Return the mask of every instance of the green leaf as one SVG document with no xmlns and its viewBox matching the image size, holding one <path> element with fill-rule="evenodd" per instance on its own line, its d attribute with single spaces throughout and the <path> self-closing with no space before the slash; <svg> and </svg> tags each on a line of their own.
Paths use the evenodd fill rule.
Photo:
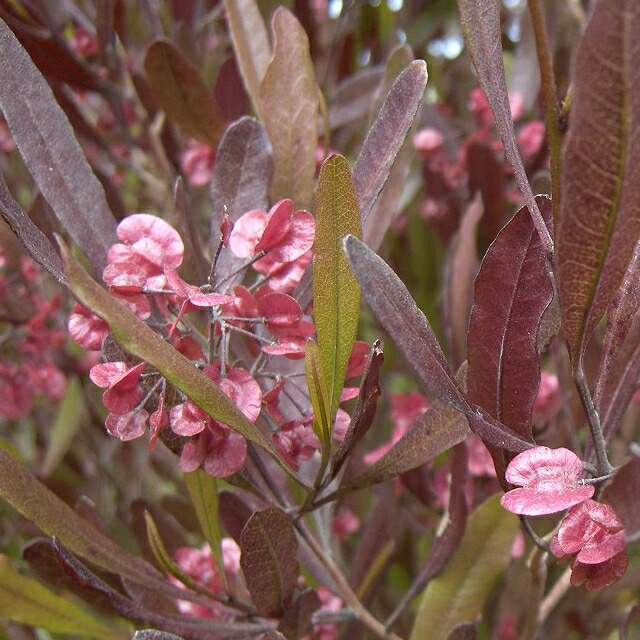
<svg viewBox="0 0 640 640">
<path fill-rule="evenodd" d="M 131 636 L 128 632 L 115 629 L 112 624 L 104 624 L 79 607 L 54 593 L 39 583 L 23 576 L 12 568 L 7 557 L 0 554 L 0 616 L 22 624 L 46 629 L 52 632 L 108 640 L 126 640 Z"/>
<path fill-rule="evenodd" d="M 461 623 L 474 621 L 481 611 L 495 584 L 508 566 L 513 542 L 519 526 L 518 518 L 501 507 L 497 494 L 479 506 L 469 518 L 465 532 L 459 546 L 442 573 L 432 580 L 425 591 L 415 621 L 410 640 L 446 640 L 450 632 Z"/>
<path fill-rule="evenodd" d="M 256 114 L 260 113 L 259 93 L 260 85 L 264 77 L 271 58 L 271 48 L 265 23 L 255 0 L 224 0 L 225 8 L 232 42 L 238 67 L 246 89 L 252 101 Z"/>
<path fill-rule="evenodd" d="M 199 469 L 193 472 L 184 474 L 184 479 L 203 534 L 210 547 L 218 565 L 219 573 L 226 585 L 226 573 L 224 569 L 221 546 L 222 532 L 218 516 L 218 480 Z"/>
<path fill-rule="evenodd" d="M 171 40 L 161 39 L 153 42 L 148 48 L 144 62 L 145 69 L 149 83 L 156 99 L 169 118 L 178 124 L 186 134 L 214 148 L 216 147 L 224 131 L 224 121 L 209 91 L 203 82 L 199 71 Z"/>
<path fill-rule="evenodd" d="M 254 513 L 242 531 L 240 543 L 241 551 L 240 563 L 246 579 L 247 587 L 258 610 L 262 614 L 270 617 L 280 615 L 290 601 L 297 583 L 299 572 L 297 557 L 297 542 L 293 525 L 289 517 L 281 510 L 276 507 Z"/>
<path fill-rule="evenodd" d="M 329 395 L 328 414 L 332 422 L 339 403 L 347 365 L 357 331 L 360 305 L 360 288 L 356 279 L 352 274 L 341 243 L 345 235 L 350 234 L 356 237 L 361 237 L 360 215 L 352 177 L 346 159 L 338 154 L 326 159 L 321 168 L 315 200 L 316 227 L 313 262 L 313 282 L 314 320 L 317 328 L 318 346 Z"/>
<path fill-rule="evenodd" d="M 316 164 L 317 133 L 319 104 L 318 91 L 314 76 L 314 68 L 310 55 L 308 38 L 303 28 L 293 14 L 282 6 L 274 12 L 272 23 L 274 38 L 274 54 L 260 87 L 259 97 L 261 118 L 271 141 L 275 164 L 275 170 L 271 186 L 271 196 L 274 201 L 290 197 L 298 208 L 307 208 L 311 205 Z"/>
<path fill-rule="evenodd" d="M 50 431 L 49 440 L 41 470 L 41 474 L 47 478 L 55 469 L 67 452 L 80 426 L 84 413 L 84 402 L 81 385 L 77 377 L 73 377 L 68 380 L 66 392 L 58 408 L 55 421 Z"/>
<path fill-rule="evenodd" d="M 305 375 L 310 399 L 314 414 L 313 428 L 320 441 L 322 447 L 321 462 L 318 477 L 320 477 L 328 461 L 332 429 L 332 421 L 329 409 L 329 394 L 323 369 L 318 345 L 311 339 L 307 341 L 305 353 Z"/>
<path fill-rule="evenodd" d="M 286 469 L 271 443 L 254 424 L 247 419 L 229 397 L 225 395 L 217 385 L 198 370 L 188 359 L 176 350 L 95 282 L 72 257 L 66 246 L 61 242 L 61 254 L 74 296 L 86 307 L 109 323 L 110 329 L 118 343 L 127 351 L 150 364 L 163 374 L 170 383 L 183 392 L 212 417 L 226 424 L 249 440 L 271 453 L 278 462 Z"/>
<path fill-rule="evenodd" d="M 640 233 L 640 140 L 637 134 L 640 128 L 640 4 L 633 0 L 604 0 L 595 3 L 593 13 L 576 49 L 570 122 L 563 153 L 562 198 L 557 238 L 558 285 L 561 305 L 562 327 L 569 346 L 574 371 L 579 365 L 587 342 L 621 286 Z"/>
</svg>

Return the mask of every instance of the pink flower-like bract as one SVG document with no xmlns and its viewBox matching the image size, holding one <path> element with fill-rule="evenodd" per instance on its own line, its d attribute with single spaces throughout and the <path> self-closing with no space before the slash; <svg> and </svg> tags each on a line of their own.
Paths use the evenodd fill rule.
<svg viewBox="0 0 640 640">
<path fill-rule="evenodd" d="M 556 557 L 563 558 L 576 554 L 575 559 L 582 564 L 599 564 L 609 560 L 618 554 L 624 551 L 626 545 L 624 527 L 611 506 L 589 499 L 571 508 L 551 541 L 551 549 Z"/>
<path fill-rule="evenodd" d="M 579 478 L 582 473 L 582 465 L 580 459 L 572 452 L 565 448 L 552 449 L 545 447 L 536 447 L 519 454 L 510 462 L 505 475 L 507 481 L 520 487 L 506 493 L 501 500 L 502 506 L 512 513 L 531 516 L 553 514 L 564 510 L 592 497 L 595 489 L 592 485 L 579 484 Z"/>
<path fill-rule="evenodd" d="M 584 584 L 587 590 L 592 591 L 601 590 L 606 588 L 620 579 L 625 573 L 629 563 L 629 559 L 626 553 L 622 552 L 601 563 L 593 564 L 587 564 L 579 562 L 575 557 L 571 564 L 572 572 L 570 580 L 573 586 Z"/>
</svg>

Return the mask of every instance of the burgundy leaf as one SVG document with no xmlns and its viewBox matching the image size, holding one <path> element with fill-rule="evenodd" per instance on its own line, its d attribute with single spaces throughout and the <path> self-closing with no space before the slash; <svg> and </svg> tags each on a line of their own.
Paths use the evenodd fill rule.
<svg viewBox="0 0 640 640">
<path fill-rule="evenodd" d="M 242 553 L 240 561 L 249 591 L 256 606 L 260 613 L 267 616 L 276 616 L 282 613 L 291 599 L 298 577 L 298 562 L 296 557 L 297 541 L 291 520 L 284 512 L 277 508 L 270 508 L 253 514 L 242 531 L 240 545 Z"/>
<path fill-rule="evenodd" d="M 422 60 L 417 60 L 408 65 L 394 83 L 382 107 L 363 144 L 353 169 L 354 186 L 360 207 L 361 219 L 363 223 L 363 233 L 367 232 L 366 222 L 373 206 L 388 177 L 392 166 L 413 122 L 425 90 L 427 79 L 426 63 Z"/>
<path fill-rule="evenodd" d="M 92 171 L 75 138 L 71 127 L 63 111 L 56 102 L 48 85 L 10 29 L 0 19 L 0 59 L 8 61 L 0 66 L 0 105 L 15 141 L 27 167 L 61 223 L 98 271 L 105 267 L 107 250 L 115 240 L 116 223 L 110 211 L 102 188 Z"/>
<path fill-rule="evenodd" d="M 471 427 L 481 438 L 497 447 L 517 451 L 529 448 L 530 444 L 484 411 L 479 407 L 471 406 L 449 371 L 445 357 L 425 316 L 418 308 L 405 286 L 389 266 L 363 243 L 353 236 L 347 236 L 343 243 L 353 271 L 360 284 L 363 293 L 379 321 L 394 340 L 411 366 L 427 389 L 459 411 L 472 418 Z"/>
<path fill-rule="evenodd" d="M 268 191 L 273 169 L 273 159 L 271 146 L 267 134 L 259 123 L 253 118 L 243 117 L 228 128 L 221 141 L 217 152 L 215 165 L 211 181 L 211 188 L 210 192 L 212 205 L 211 235 L 215 246 L 219 242 L 220 228 L 224 207 L 226 207 L 231 220 L 235 221 L 246 212 L 255 209 L 266 210 L 268 203 Z M 235 270 L 243 261 L 237 258 L 229 251 L 223 251 L 217 265 L 217 277 L 221 278 Z"/>
<path fill-rule="evenodd" d="M 376 340 L 372 346 L 366 363 L 355 408 L 352 413 L 351 420 L 344 438 L 331 460 L 331 478 L 335 477 L 339 471 L 357 443 L 366 435 L 374 419 L 378 401 L 381 391 L 379 379 L 379 371 L 384 359 L 380 341 Z"/>
<path fill-rule="evenodd" d="M 504 146 L 506 158 L 514 172 L 518 185 L 527 205 L 537 231 L 543 241 L 546 253 L 550 253 L 552 248 L 552 240 L 535 201 L 517 145 L 507 89 L 501 41 L 501 29 L 500 14 L 502 3 L 498 0 L 458 0 L 462 26 L 465 38 L 479 81 L 493 112 L 497 129 Z"/>
<path fill-rule="evenodd" d="M 537 340 L 538 330 L 542 316 L 553 296 L 552 284 L 547 271 L 547 260 L 539 237 L 526 207 L 522 207 L 503 229 L 489 248 L 483 260 L 477 277 L 467 339 L 468 351 L 467 393 L 470 400 L 482 407 L 495 418 L 508 426 L 525 440 L 532 441 L 531 414 L 540 379 Z M 538 195 L 537 202 L 546 220 L 551 220 L 551 200 Z"/>
<path fill-rule="evenodd" d="M 143 630 L 135 631 L 132 640 L 184 640 L 183 636 L 179 636 L 165 631 L 150 629 Z"/>
<path fill-rule="evenodd" d="M 0 214 L 32 258 L 61 283 L 68 287 L 68 282 L 63 270 L 62 261 L 47 237 L 33 222 L 14 199 L 8 189 L 2 174 L 0 172 Z"/>
<path fill-rule="evenodd" d="M 640 484 L 640 459 L 634 454 L 616 473 L 613 479 L 605 488 L 601 499 L 612 507 L 624 525 L 627 536 L 635 536 L 640 530 L 640 493 L 637 489 Z"/>
<path fill-rule="evenodd" d="M 330 99 L 329 116 L 329 125 L 332 130 L 357 121 L 361 121 L 366 118 L 370 112 L 372 102 L 379 88 L 383 73 L 381 67 L 366 67 L 350 75 L 340 82 Z"/>
<path fill-rule="evenodd" d="M 595 4 L 593 12 L 575 53 L 572 103 L 569 130 L 564 147 L 562 181 L 562 198 L 557 241 L 558 285 L 561 305 L 563 330 L 569 346 L 574 369 L 579 366 L 586 343 L 621 286 L 640 233 L 640 164 L 637 160 L 640 150 L 640 71 L 640 4 L 632 0 L 604 0 Z"/>
</svg>

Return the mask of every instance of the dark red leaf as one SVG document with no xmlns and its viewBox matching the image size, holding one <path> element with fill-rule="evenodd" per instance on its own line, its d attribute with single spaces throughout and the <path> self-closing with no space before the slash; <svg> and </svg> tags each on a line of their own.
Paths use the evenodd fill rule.
<svg viewBox="0 0 640 640">
<path fill-rule="evenodd" d="M 640 458 L 634 454 L 616 473 L 613 479 L 603 491 L 602 500 L 611 506 L 619 517 L 625 528 L 627 536 L 635 536 L 640 530 L 640 493 L 637 489 L 640 484 Z"/>
<path fill-rule="evenodd" d="M 470 400 L 482 407 L 495 418 L 509 427 L 524 440 L 532 441 L 531 414 L 540 379 L 537 335 L 542 315 L 552 299 L 553 291 L 544 250 L 526 207 L 522 207 L 498 235 L 486 253 L 477 276 L 467 339 L 468 355 L 467 393 Z M 548 222 L 551 218 L 551 200 L 538 195 L 537 204 Z"/>
<path fill-rule="evenodd" d="M 636 0 L 604 0 L 594 5 L 593 12 L 577 48 L 574 61 L 573 92 L 569 129 L 564 147 L 562 181 L 562 198 L 557 241 L 558 285 L 561 305 L 563 330 L 569 346 L 574 368 L 579 367 L 586 343 L 621 286 L 640 233 L 640 141 L 637 133 L 640 129 L 640 6 Z"/>
<path fill-rule="evenodd" d="M 241 550 L 241 564 L 249 591 L 258 610 L 262 614 L 268 616 L 276 616 L 282 613 L 291 599 L 298 577 L 298 562 L 296 556 L 297 542 L 292 522 L 284 512 L 277 508 L 270 508 L 253 514 L 242 531 L 240 544 Z"/>
</svg>

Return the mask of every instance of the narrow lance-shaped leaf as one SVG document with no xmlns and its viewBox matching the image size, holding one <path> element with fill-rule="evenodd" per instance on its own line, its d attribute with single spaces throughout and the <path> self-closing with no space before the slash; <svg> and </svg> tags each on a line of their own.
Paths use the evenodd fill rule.
<svg viewBox="0 0 640 640">
<path fill-rule="evenodd" d="M 291 198 L 298 208 L 307 208 L 311 205 L 316 161 L 317 133 L 319 100 L 313 65 L 310 55 L 308 38 L 302 26 L 289 10 L 280 7 L 274 12 L 272 23 L 274 38 L 274 54 L 260 86 L 259 97 L 261 118 L 273 146 L 275 169 L 270 191 L 272 200 Z"/>
<path fill-rule="evenodd" d="M 273 171 L 273 162 L 272 147 L 266 132 L 257 120 L 244 116 L 231 125 L 224 134 L 217 151 L 215 164 L 211 180 L 210 193 L 212 209 L 211 228 L 212 243 L 215 248 L 219 240 L 223 209 L 226 207 L 231 220 L 235 221 L 243 214 L 253 209 L 266 210 L 268 202 L 268 190 Z M 216 267 L 216 276 L 218 281 L 233 272 L 243 263 L 242 259 L 236 257 L 229 251 L 224 251 L 220 254 Z"/>
<path fill-rule="evenodd" d="M 475 290 L 467 340 L 468 352 L 467 394 L 469 398 L 526 440 L 532 440 L 531 417 L 540 379 L 537 335 L 542 316 L 553 296 L 553 287 L 548 273 L 545 253 L 526 207 L 522 207 L 505 226 L 486 252 L 475 282 Z M 539 195 L 536 199 L 546 221 L 551 221 L 551 200 Z"/>
<path fill-rule="evenodd" d="M 226 575 L 223 562 L 221 545 L 222 537 L 222 531 L 218 515 L 218 480 L 199 469 L 193 472 L 184 474 L 184 480 L 203 534 L 210 547 L 215 558 L 222 580 L 226 585 Z"/>
<path fill-rule="evenodd" d="M 153 42 L 148 48 L 144 62 L 145 69 L 150 86 L 156 99 L 169 118 L 178 124 L 186 134 L 216 148 L 224 129 L 224 122 L 209 91 L 203 82 L 199 71 L 195 66 L 178 48 L 171 40 L 161 39 Z"/>
<path fill-rule="evenodd" d="M 255 0 L 223 0 L 229 24 L 231 38 L 237 63 L 246 88 L 257 114 L 260 114 L 259 90 L 271 57 L 271 48 L 265 23 Z"/>
<path fill-rule="evenodd" d="M 329 393 L 318 346 L 312 339 L 307 341 L 305 352 L 305 375 L 309 396 L 314 413 L 313 429 L 321 444 L 321 462 L 318 474 L 319 479 L 328 461 L 332 430 L 332 419 L 329 409 L 330 405 L 329 398 Z"/>
<path fill-rule="evenodd" d="M 497 130 L 503 143 L 506 157 L 513 171 L 536 228 L 545 248 L 545 253 L 550 254 L 553 247 L 553 242 L 536 203 L 517 145 L 507 89 L 501 41 L 501 27 L 500 14 L 502 4 L 500 0 L 458 0 L 464 37 L 472 59 L 479 81 L 493 112 Z"/>
<path fill-rule="evenodd" d="M 11 567 L 7 556 L 0 555 L 0 616 L 18 623 L 43 628 L 55 633 L 67 634 L 104 640 L 126 640 L 131 636 L 124 630 L 119 630 L 92 617 L 83 609 L 51 591 L 39 583 L 20 574 Z"/>
<path fill-rule="evenodd" d="M 640 232 L 640 134 L 640 5 L 633 0 L 602 0 L 595 4 L 592 16 L 578 45 L 575 57 L 570 125 L 563 154 L 562 199 L 557 241 L 558 246 L 557 265 L 563 330 L 568 342 L 574 368 L 578 367 L 587 341 L 620 287 Z"/>
<path fill-rule="evenodd" d="M 366 137 L 354 166 L 354 183 L 365 233 L 367 233 L 367 219 L 379 194 L 388 178 L 392 166 L 413 122 L 424 93 L 427 81 L 427 72 L 426 63 L 422 60 L 416 60 L 408 65 L 395 81 L 384 102 L 376 119 Z"/>
<path fill-rule="evenodd" d="M 248 521 L 241 534 L 241 564 L 252 599 L 261 614 L 268 616 L 278 616 L 290 601 L 298 579 L 297 542 L 292 522 L 279 508 L 270 508 L 255 513 Z"/>
<path fill-rule="evenodd" d="M 342 240 L 347 233 L 359 238 L 361 231 L 358 205 L 350 172 L 346 159 L 339 155 L 334 155 L 323 163 L 316 192 L 316 226 L 313 263 L 313 284 L 314 320 L 317 330 L 318 346 L 329 394 L 329 416 L 332 421 L 338 407 L 348 361 L 357 332 L 360 304 L 360 288 L 350 269 L 342 247 Z"/>
<path fill-rule="evenodd" d="M 441 401 L 436 400 L 425 414 L 420 417 L 416 423 L 382 458 L 370 466 L 361 474 L 349 481 L 347 485 L 339 490 L 339 495 L 385 481 L 418 467 L 467 438 L 470 432 L 467 420 L 464 415 Z"/>
<path fill-rule="evenodd" d="M 71 126 L 63 111 L 56 102 L 49 86 L 7 25 L 0 18 L 0 57 L 4 62 L 0 67 L 0 106 L 26 166 L 63 227 L 72 237 L 97 271 L 104 269 L 108 250 L 115 241 L 116 222 L 108 206 L 103 189 L 90 167 L 75 137 Z"/>
<path fill-rule="evenodd" d="M 359 282 L 364 295 L 379 321 L 393 339 L 427 389 L 459 411 L 473 418 L 471 427 L 482 439 L 498 447 L 516 451 L 521 451 L 532 446 L 504 425 L 498 422 L 479 407 L 471 405 L 449 371 L 447 362 L 435 336 L 424 314 L 420 311 L 403 283 L 388 265 L 364 244 L 353 236 L 346 236 L 344 245 L 351 267 Z"/>
<path fill-rule="evenodd" d="M 168 381 L 185 394 L 212 417 L 223 422 L 249 440 L 271 453 L 279 463 L 283 464 L 278 457 L 272 444 L 253 423 L 248 420 L 226 394 L 212 381 L 203 374 L 184 356 L 170 345 L 101 287 L 87 274 L 73 258 L 66 247 L 61 242 L 61 252 L 67 275 L 71 284 L 72 292 L 81 303 L 108 323 L 111 331 L 118 342 L 125 350 L 150 364 L 163 374 Z"/>
<path fill-rule="evenodd" d="M 479 614 L 495 583 L 506 569 L 510 559 L 512 544 L 519 527 L 519 519 L 502 508 L 497 496 L 493 496 L 477 508 L 468 520 L 466 529 L 458 548 L 443 571 L 430 582 L 425 592 L 416 617 L 410 640 L 446 640 L 450 632 L 460 623 L 475 619 Z"/>
</svg>

